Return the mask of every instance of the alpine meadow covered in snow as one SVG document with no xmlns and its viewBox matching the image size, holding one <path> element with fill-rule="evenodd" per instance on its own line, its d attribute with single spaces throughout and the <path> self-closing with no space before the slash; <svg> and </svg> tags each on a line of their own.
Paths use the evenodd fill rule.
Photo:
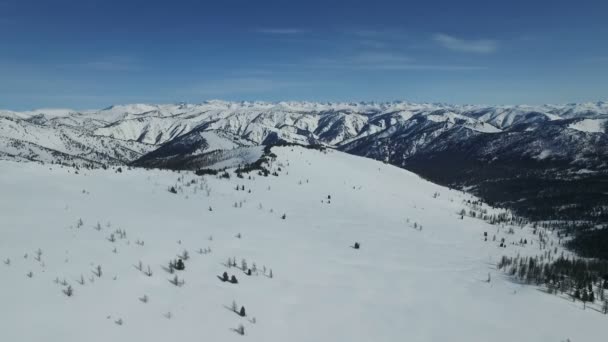
<svg viewBox="0 0 608 342">
<path fill-rule="evenodd" d="M 273 176 L 264 177 L 255 172 L 238 175 L 228 168 L 228 177 L 169 171 L 116 168 L 87 170 L 33 163 L 2 162 L 2 200 L 3 289 L 0 293 L 2 333 L 7 340 L 43 340 L 80 341 L 193 339 L 270 341 L 351 340 L 467 340 L 602 341 L 606 326 L 600 303 L 586 304 L 566 298 L 565 294 L 545 295 L 542 287 L 524 285 L 496 268 L 502 256 L 534 256 L 555 248 L 554 256 L 570 255 L 559 243 L 555 232 L 525 225 L 491 224 L 468 213 L 505 214 L 504 210 L 483 205 L 471 195 L 432 184 L 407 171 L 375 161 L 334 151 L 289 146 L 270 149 L 275 156 L 266 166 Z M 173 270 L 168 263 L 182 259 L 185 269 Z M 237 284 L 221 279 L 224 273 L 237 279 Z M 542 247 L 541 236 L 549 247 Z"/>
<path fill-rule="evenodd" d="M 605 342 L 608 338 L 608 101 L 608 1 L 587 0 L 483 1 L 476 0 L 402 1 L 241 0 L 221 1 L 177 0 L 0 0 L 0 342 L 167 342 L 171 341 L 306 342 Z"/>
</svg>

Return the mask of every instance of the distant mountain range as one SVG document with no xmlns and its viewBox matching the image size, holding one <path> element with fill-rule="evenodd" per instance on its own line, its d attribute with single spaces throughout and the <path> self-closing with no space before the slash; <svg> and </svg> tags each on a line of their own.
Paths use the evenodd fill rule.
<svg viewBox="0 0 608 342">
<path fill-rule="evenodd" d="M 535 218 L 592 219 L 593 223 L 606 222 L 608 203 L 608 103 L 602 102 L 531 106 L 524 105 L 508 106 L 459 105 L 398 102 L 378 103 L 250 102 L 209 101 L 199 104 L 136 104 L 112 106 L 101 110 L 75 111 L 64 109 L 44 109 L 28 112 L 0 111 L 0 158 L 92 166 L 125 165 L 178 169 L 221 168 L 223 161 L 239 156 L 244 164 L 254 161 L 261 151 L 257 146 L 285 142 L 306 145 L 320 145 L 379 160 L 412 170 L 438 183 L 469 190 L 490 202 L 510 206 L 526 216 Z"/>
<path fill-rule="evenodd" d="M 100 110 L 79 112 L 65 109 L 44 109 L 28 112 L 0 111 L 0 154 L 7 158 L 62 162 L 127 163 L 138 159 L 167 143 L 184 146 L 184 153 L 201 154 L 220 149 L 231 149 L 236 147 L 269 144 L 280 141 L 308 144 L 319 144 L 405 166 L 410 158 L 433 152 L 450 150 L 455 145 L 462 146 L 480 158 L 491 159 L 506 154 L 517 154 L 537 160 L 556 160 L 572 162 L 573 167 L 589 166 L 588 172 L 605 166 L 601 159 L 606 150 L 601 148 L 606 138 L 608 115 L 608 103 L 600 102 L 562 105 L 522 106 L 492 106 L 421 104 L 402 102 L 379 103 L 241 102 L 210 101 L 199 104 L 181 104 L 159 105 L 138 104 L 114 106 Z"/>
</svg>

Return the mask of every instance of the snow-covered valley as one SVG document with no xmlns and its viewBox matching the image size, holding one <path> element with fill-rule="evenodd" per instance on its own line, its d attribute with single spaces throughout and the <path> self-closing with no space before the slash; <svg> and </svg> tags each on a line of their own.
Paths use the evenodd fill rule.
<svg viewBox="0 0 608 342">
<path fill-rule="evenodd" d="M 279 176 L 261 177 L 255 171 L 240 178 L 229 168 L 230 178 L 196 175 L 192 172 L 116 168 L 87 170 L 47 164 L 0 161 L 0 249 L 2 290 L 0 294 L 0 338 L 7 341 L 166 341 L 170 340 L 253 341 L 580 341 L 604 341 L 607 332 L 606 318 L 591 304 L 585 311 L 581 303 L 542 293 L 539 287 L 520 284 L 495 268 L 502 255 L 537 255 L 539 251 L 538 235 L 529 227 L 491 225 L 480 219 L 459 215 L 473 196 L 425 181 L 415 174 L 390 165 L 328 149 L 324 151 L 291 146 L 271 149 L 277 156 L 269 168 Z M 167 264 L 187 251 L 186 270 L 167 273 Z M 223 271 L 238 278 L 238 284 L 220 281 Z M 233 302 L 246 308 L 246 318 L 231 310 Z M 257 268 L 250 277 L 240 268 L 244 258 L 248 269 Z M 236 258 L 237 267 L 228 266 L 230 258 Z M 244 326 L 244 337 L 237 333 L 239 325 Z M 485 206 L 487 212 L 505 212 Z M 546 232 L 550 240 L 558 244 L 551 232 Z M 525 245 L 517 244 L 522 238 L 531 241 Z M 505 237 L 507 248 L 497 246 Z M 65 295 L 68 287 L 74 289 L 70 296 Z M 484 240 L 484 232 L 495 238 Z M 177 286 L 170 282 L 177 275 Z"/>
</svg>

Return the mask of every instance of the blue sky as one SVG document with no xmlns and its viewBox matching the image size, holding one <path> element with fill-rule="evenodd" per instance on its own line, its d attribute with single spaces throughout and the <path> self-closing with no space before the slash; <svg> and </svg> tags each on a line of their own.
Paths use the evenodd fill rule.
<svg viewBox="0 0 608 342">
<path fill-rule="evenodd" d="M 432 102 L 495 104 L 583 102 L 608 99 L 608 1 L 415 1 L 235 1 L 190 1 L 0 0 L 0 108 L 20 110 L 44 107 L 97 108 L 119 103 L 150 102 L 199 102 L 209 99 L 243 100 L 380 101 L 400 100 Z"/>
</svg>

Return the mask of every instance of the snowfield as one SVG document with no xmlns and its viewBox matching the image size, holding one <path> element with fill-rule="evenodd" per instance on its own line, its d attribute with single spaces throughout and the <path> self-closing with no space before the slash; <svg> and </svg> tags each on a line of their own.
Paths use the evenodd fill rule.
<svg viewBox="0 0 608 342">
<path fill-rule="evenodd" d="M 604 119 L 584 119 L 572 124 L 568 127 L 582 132 L 601 133 L 605 132 L 606 128 L 606 123 L 608 120 Z"/>
<path fill-rule="evenodd" d="M 537 287 L 517 284 L 494 267 L 503 255 L 536 255 L 536 237 L 529 228 L 514 227 L 514 234 L 508 234 L 508 229 L 458 214 L 472 196 L 432 184 L 405 170 L 375 161 L 330 150 L 325 152 L 297 147 L 275 147 L 271 170 L 280 176 L 263 177 L 254 172 L 239 179 L 231 171 L 231 179 L 165 171 L 136 169 L 81 170 L 53 165 L 0 161 L 0 281 L 0 340 L 5 341 L 306 341 L 548 341 L 604 341 L 608 331 L 605 316 L 588 307 L 540 292 Z M 168 281 L 175 276 L 162 269 L 186 249 L 190 255 L 184 271 L 174 271 L 184 285 L 177 286 Z M 234 257 L 239 268 L 243 258 L 250 269 L 255 262 L 258 271 L 248 276 L 241 269 L 224 265 Z M 498 241 L 484 241 L 483 232 L 508 240 L 508 248 L 498 248 Z M 246 308 L 247 317 L 241 317 L 230 309 L 234 301 Z M 238 278 L 238 285 L 218 280 L 224 271 Z M 153 272 L 150 277 L 137 269 L 139 261 Z M 510 244 L 523 238 L 533 242 L 525 247 Z M 71 297 L 63 293 L 69 284 L 74 289 Z M 244 337 L 232 330 L 243 324 Z M 99 264 L 103 272 L 99 278 L 94 272 Z M 362 248 L 351 248 L 356 241 Z M 174 186 L 176 194 L 167 191 Z"/>
</svg>

